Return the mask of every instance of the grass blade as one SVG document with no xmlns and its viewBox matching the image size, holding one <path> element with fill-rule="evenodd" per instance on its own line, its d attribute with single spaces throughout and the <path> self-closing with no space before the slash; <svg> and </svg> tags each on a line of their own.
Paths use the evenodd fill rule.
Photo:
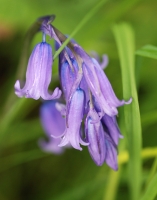
<svg viewBox="0 0 157 200">
<path fill-rule="evenodd" d="M 135 52 L 137 56 L 138 55 L 145 57 L 157 59 L 157 47 L 152 45 L 147 45 L 145 46 L 144 46 L 140 49 Z"/>
<path fill-rule="evenodd" d="M 124 116 L 125 120 L 126 132 L 128 138 L 128 142 L 129 160 L 129 183 L 131 195 L 131 199 L 134 200 L 138 200 L 139 198 L 141 187 L 141 158 L 140 154 L 141 150 L 141 124 L 139 108 L 138 101 L 136 86 L 135 81 L 135 68 L 134 51 L 135 47 L 134 34 L 132 29 L 128 24 L 122 23 L 124 24 L 114 25 L 113 30 L 117 45 L 120 58 L 120 60 L 122 75 L 123 91 L 124 99 L 128 99 L 128 98 L 132 97 L 133 100 L 131 104 L 124 107 Z"/>
<path fill-rule="evenodd" d="M 157 194 L 157 172 L 156 174 L 150 183 L 145 193 L 141 199 L 142 200 L 153 200 Z"/>
</svg>

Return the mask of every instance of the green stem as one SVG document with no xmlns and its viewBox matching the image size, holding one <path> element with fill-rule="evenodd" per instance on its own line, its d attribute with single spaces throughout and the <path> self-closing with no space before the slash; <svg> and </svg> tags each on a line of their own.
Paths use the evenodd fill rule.
<svg viewBox="0 0 157 200">
<path fill-rule="evenodd" d="M 116 196 L 117 191 L 119 183 L 119 179 L 121 172 L 121 166 L 119 166 L 119 170 L 116 172 L 112 170 L 110 170 L 109 178 L 108 182 L 107 187 L 104 194 L 104 200 L 114 200 Z"/>
<path fill-rule="evenodd" d="M 64 42 L 58 50 L 56 51 L 54 56 L 53 59 L 55 59 L 65 47 L 70 41 L 79 30 L 88 22 L 90 18 L 92 18 L 93 15 L 100 9 L 102 5 L 108 1 L 109 0 L 102 0 L 88 12 L 82 20 L 76 27 L 74 30 Z"/>
</svg>

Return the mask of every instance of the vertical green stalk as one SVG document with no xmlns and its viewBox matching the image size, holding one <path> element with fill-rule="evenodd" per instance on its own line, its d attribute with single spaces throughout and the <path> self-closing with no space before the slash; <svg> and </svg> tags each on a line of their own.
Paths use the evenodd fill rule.
<svg viewBox="0 0 157 200">
<path fill-rule="evenodd" d="M 113 27 L 113 31 L 117 45 L 120 58 L 120 62 L 122 74 L 123 91 L 124 99 L 128 100 L 131 96 L 132 98 L 132 102 L 130 105 L 126 105 L 124 108 L 124 116 L 125 120 L 126 132 L 128 140 L 129 162 L 128 169 L 129 167 L 129 183 L 131 195 L 131 199 L 134 200 L 139 200 L 140 193 L 141 187 L 141 174 L 142 170 L 141 163 L 141 158 L 140 154 L 141 150 L 141 124 L 139 107 L 138 102 L 137 92 L 135 80 L 135 56 L 134 58 L 135 45 L 134 34 L 132 28 L 127 24 L 123 23 L 123 24 L 116 25 Z"/>
<path fill-rule="evenodd" d="M 107 200 L 114 200 L 116 197 L 119 184 L 120 174 L 121 176 L 121 166 L 119 166 L 119 170 L 116 172 L 111 169 L 109 174 L 109 178 L 106 189 L 104 194 L 104 198 L 102 199 Z"/>
</svg>

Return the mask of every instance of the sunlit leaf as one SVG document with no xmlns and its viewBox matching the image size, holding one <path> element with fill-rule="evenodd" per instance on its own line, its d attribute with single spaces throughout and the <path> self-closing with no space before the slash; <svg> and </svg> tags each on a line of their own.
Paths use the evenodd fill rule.
<svg viewBox="0 0 157 200">
<path fill-rule="evenodd" d="M 136 51 L 136 55 L 139 55 L 145 57 L 157 59 L 157 47 L 152 45 L 148 45 L 144 46 L 140 49 Z"/>
<path fill-rule="evenodd" d="M 132 96 L 132 102 L 130 105 L 126 105 L 124 108 L 124 114 L 127 136 L 128 142 L 129 158 L 130 156 L 129 163 L 129 180 L 131 195 L 131 199 L 134 200 L 138 200 L 139 198 L 140 193 L 141 189 L 141 174 L 142 170 L 141 165 L 141 158 L 140 154 L 141 150 L 141 124 L 139 108 L 138 101 L 136 86 L 135 79 L 135 63 L 134 54 L 135 46 L 134 33 L 130 25 L 123 23 L 124 24 L 114 25 L 113 30 L 117 45 L 120 58 L 120 60 L 122 75 L 123 91 L 124 99 L 128 99 Z"/>
</svg>

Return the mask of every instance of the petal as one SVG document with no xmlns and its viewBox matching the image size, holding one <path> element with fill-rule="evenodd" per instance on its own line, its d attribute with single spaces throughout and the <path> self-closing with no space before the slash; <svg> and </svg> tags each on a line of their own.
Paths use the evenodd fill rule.
<svg viewBox="0 0 157 200">
<path fill-rule="evenodd" d="M 107 66 L 109 62 L 108 57 L 108 56 L 104 54 L 102 57 L 102 62 L 100 64 L 101 68 L 104 70 Z"/>
<path fill-rule="evenodd" d="M 44 141 L 46 140 L 40 139 L 39 141 L 39 145 L 44 151 L 49 152 L 56 154 L 60 154 L 63 153 L 64 149 L 65 148 L 58 147 L 59 142 L 60 144 L 61 139 L 60 138 L 54 139 L 55 138 L 52 139 L 48 142 Z"/>
<path fill-rule="evenodd" d="M 106 153 L 105 144 L 105 139 L 104 134 L 99 117 L 95 110 L 90 110 L 88 115 L 86 119 L 86 133 L 87 141 L 89 142 L 88 149 L 91 156 L 95 163 L 99 166 L 101 166 L 104 162 Z M 93 121 L 98 121 L 97 123 L 93 123 Z"/>
<path fill-rule="evenodd" d="M 60 68 L 60 76 L 62 88 L 66 99 L 68 99 L 68 98 L 70 95 L 71 90 L 76 78 L 76 73 L 75 69 L 73 72 L 71 69 L 68 62 L 64 62 Z"/>
<path fill-rule="evenodd" d="M 81 81 L 80 84 L 80 88 L 83 89 L 83 90 L 85 94 L 85 110 L 89 109 L 88 108 L 89 96 L 89 88 L 86 81 L 84 76 L 83 76 Z"/>
<path fill-rule="evenodd" d="M 83 66 L 83 70 L 84 76 L 89 87 L 92 92 L 92 93 L 96 99 L 97 102 L 101 105 L 101 109 L 110 116 L 113 116 L 118 114 L 116 107 L 110 105 L 108 101 L 105 99 L 101 90 L 101 89 L 98 76 L 97 75 L 95 69 L 95 62 L 94 64 L 92 60 L 79 45 L 75 44 L 74 47 L 75 50 L 80 56 L 83 60 L 84 62 Z"/>
<path fill-rule="evenodd" d="M 81 150 L 83 149 L 80 147 L 81 136 L 80 135 L 80 130 L 83 117 L 84 109 L 84 94 L 83 90 L 79 89 L 77 89 L 74 93 L 71 99 L 68 109 L 66 118 L 67 124 L 66 130 L 65 130 L 63 139 L 60 145 L 58 146 L 64 146 L 69 140 L 70 144 L 76 149 Z"/>
<path fill-rule="evenodd" d="M 122 105 L 131 103 L 131 99 L 128 101 L 121 100 L 121 101 L 117 98 L 108 79 L 106 75 L 99 64 L 94 58 L 93 61 L 95 64 L 95 70 L 99 80 L 100 84 L 101 90 L 105 98 L 110 105 L 115 107 L 122 106 Z"/>
<path fill-rule="evenodd" d="M 109 62 L 108 57 L 105 53 L 102 57 L 102 61 L 101 63 L 100 58 L 98 54 L 94 51 L 93 50 L 91 54 L 93 58 L 92 59 L 96 60 L 99 64 L 103 70 L 104 70 L 107 66 Z"/>
<path fill-rule="evenodd" d="M 67 133 L 66 135 L 66 131 L 62 134 L 64 135 L 61 141 L 58 146 L 61 147 L 66 146 L 69 142 L 69 138 Z"/>
<path fill-rule="evenodd" d="M 117 124 L 113 118 L 114 117 L 111 117 L 106 114 L 101 118 L 103 119 L 101 119 L 104 130 L 107 132 L 112 139 L 116 145 L 118 145 L 119 139 L 121 135 L 119 128 Z"/>
<path fill-rule="evenodd" d="M 66 105 L 62 104 L 63 103 L 56 102 L 55 106 L 58 111 L 60 112 L 62 116 L 65 116 L 66 114 Z"/>
<path fill-rule="evenodd" d="M 95 73 L 90 70 L 91 69 L 91 65 L 90 68 L 84 65 L 83 64 L 83 69 L 84 75 L 88 84 L 89 87 L 96 100 L 100 106 L 101 110 L 104 110 L 102 111 L 110 116 L 113 116 L 118 114 L 118 112 L 116 108 L 117 107 L 110 106 L 109 104 L 104 97 L 101 91 L 100 86 L 99 84 L 99 89 L 97 85 L 98 84 L 94 84 L 98 81 L 95 78 L 94 74 Z"/>
<path fill-rule="evenodd" d="M 112 168 L 114 170 L 118 170 L 117 154 L 117 150 L 115 145 L 113 143 L 111 138 L 106 134 L 105 133 L 105 137 L 106 153 L 105 160 L 106 164 Z"/>
<path fill-rule="evenodd" d="M 52 49 L 50 45 L 45 42 L 44 42 L 37 44 L 32 53 L 29 59 L 26 75 L 26 81 L 25 85 L 21 90 L 19 82 L 15 82 L 15 93 L 20 97 L 24 96 L 27 98 L 33 98 L 37 100 L 41 97 L 46 100 L 50 100 L 52 99 L 59 98 L 61 94 L 61 92 L 58 87 L 55 90 L 53 94 L 51 96 L 48 92 L 48 87 L 50 83 L 51 79 L 52 67 Z"/>
<path fill-rule="evenodd" d="M 53 137 L 58 138 L 56 137 L 61 137 L 65 129 L 65 118 L 62 117 L 61 113 L 57 110 L 55 105 L 56 103 L 56 101 L 48 101 L 50 102 L 46 102 L 41 106 L 40 111 L 40 117 L 43 128 L 45 131 L 45 132 L 49 138 Z"/>
</svg>

